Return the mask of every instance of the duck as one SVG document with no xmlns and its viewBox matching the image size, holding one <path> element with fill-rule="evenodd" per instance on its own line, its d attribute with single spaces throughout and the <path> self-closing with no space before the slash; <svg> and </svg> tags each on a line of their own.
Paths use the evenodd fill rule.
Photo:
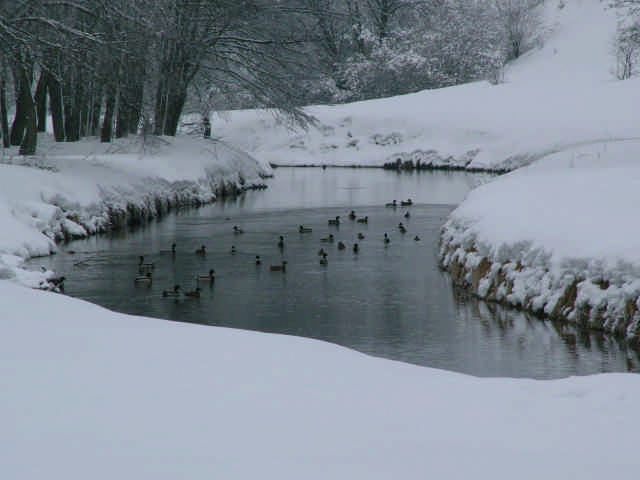
<svg viewBox="0 0 640 480">
<path fill-rule="evenodd" d="M 357 236 L 357 237 L 359 240 L 363 240 L 365 237 L 363 233 L 359 232 Z"/>
<path fill-rule="evenodd" d="M 299 230 L 298 228 L 299 233 L 310 233 L 312 232 L 312 228 L 306 227 L 302 226 L 304 225 L 299 225 Z"/>
<path fill-rule="evenodd" d="M 412 205 L 412 201 L 409 197 L 406 201 L 401 201 L 401 205 L 404 206 L 410 206 Z"/>
<path fill-rule="evenodd" d="M 326 253 L 322 247 L 318 252 L 318 256 L 321 256 L 326 254 Z"/>
<path fill-rule="evenodd" d="M 341 241 L 339 241 L 337 245 L 338 250 L 344 250 L 346 248 L 345 244 Z"/>
<path fill-rule="evenodd" d="M 200 248 L 196 249 L 195 254 L 201 256 L 205 256 L 206 254 L 206 249 L 205 245 L 202 245 Z"/>
<path fill-rule="evenodd" d="M 353 210 L 349 213 L 348 217 L 349 219 L 354 220 L 356 219 L 356 215 L 354 211 Z"/>
<path fill-rule="evenodd" d="M 358 219 L 357 218 L 357 223 L 361 223 L 368 224 L 368 216 L 364 216 L 366 217 L 362 217 Z"/>
<path fill-rule="evenodd" d="M 279 239 L 277 244 L 278 248 L 283 249 L 284 247 L 284 240 L 283 236 L 279 236 Z"/>
<path fill-rule="evenodd" d="M 401 221 L 398 226 L 399 231 L 403 234 L 405 234 L 407 231 L 405 226 L 404 226 Z"/>
<path fill-rule="evenodd" d="M 327 255 L 328 254 L 324 253 L 321 258 L 319 262 L 322 265 L 326 265 L 328 264 L 328 260 Z"/>
<path fill-rule="evenodd" d="M 383 241 L 385 245 L 388 245 L 390 242 L 390 240 L 387 233 L 384 233 L 384 237 Z"/>
<path fill-rule="evenodd" d="M 394 208 L 397 207 L 397 201 L 394 199 L 392 202 L 388 203 L 385 204 L 386 207 L 390 207 Z"/>
<path fill-rule="evenodd" d="M 54 277 L 47 280 L 47 281 L 52 287 L 54 291 L 59 291 L 63 293 L 64 293 L 65 288 L 64 287 L 64 283 L 67 277 L 63 276 L 58 276 L 60 277 Z"/>
<path fill-rule="evenodd" d="M 167 250 L 162 250 L 161 248 L 160 253 L 163 254 L 170 254 L 175 255 L 176 253 L 176 243 L 172 243 L 171 248 Z"/>
<path fill-rule="evenodd" d="M 421 240 L 419 236 L 417 234 L 414 238 L 414 242 L 415 240 L 416 242 Z"/>
<path fill-rule="evenodd" d="M 144 261 L 144 256 L 139 256 L 138 271 L 139 275 L 144 275 L 151 276 L 152 273 L 154 269 L 154 264 L 150 262 L 146 263 Z"/>
<path fill-rule="evenodd" d="M 255 260 L 255 264 L 257 265 L 261 265 L 261 259 L 259 255 L 256 255 Z"/>
<path fill-rule="evenodd" d="M 330 225 L 339 226 L 340 222 L 340 216 L 336 216 L 335 219 L 329 219 L 328 221 L 328 225 Z"/>
<path fill-rule="evenodd" d="M 334 241 L 334 237 L 333 234 L 330 234 L 328 237 L 322 238 L 319 240 L 322 242 L 328 243 L 332 243 Z"/>
<path fill-rule="evenodd" d="M 359 251 L 359 245 L 358 243 L 354 243 L 353 248 L 353 253 L 358 253 Z"/>
<path fill-rule="evenodd" d="M 183 293 L 180 285 L 174 285 L 173 289 L 171 290 L 163 290 L 162 295 L 164 297 L 179 297 L 183 295 Z"/>
<path fill-rule="evenodd" d="M 230 253 L 233 255 L 237 254 L 236 253 L 236 248 L 233 244 L 231 247 Z"/>
<path fill-rule="evenodd" d="M 188 297 L 199 298 L 201 290 L 199 286 L 198 286 L 193 290 L 184 292 L 184 295 Z"/>
<path fill-rule="evenodd" d="M 208 273 L 202 273 L 197 275 L 196 278 L 197 281 L 207 281 L 213 283 L 215 280 L 215 271 L 214 269 L 210 269 Z"/>
<path fill-rule="evenodd" d="M 408 210 L 404 215 L 405 216 L 403 217 L 408 219 L 410 216 L 410 214 Z"/>
<path fill-rule="evenodd" d="M 142 275 L 137 275 L 135 278 L 134 283 L 138 285 L 145 285 L 150 286 L 152 282 L 152 278 L 150 275 L 140 274 Z"/>
<path fill-rule="evenodd" d="M 287 262 L 283 260 L 281 264 L 279 265 L 271 265 L 270 267 L 270 271 L 280 271 L 285 272 L 286 270 L 286 266 Z"/>
<path fill-rule="evenodd" d="M 233 232 L 236 234 L 240 234 L 244 233 L 244 231 L 236 225 L 234 225 L 233 228 Z"/>
</svg>

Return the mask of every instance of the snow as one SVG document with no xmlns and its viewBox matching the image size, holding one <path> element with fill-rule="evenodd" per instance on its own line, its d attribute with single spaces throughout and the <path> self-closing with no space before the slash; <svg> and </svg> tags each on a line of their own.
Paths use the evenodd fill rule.
<svg viewBox="0 0 640 480">
<path fill-rule="evenodd" d="M 272 173 L 269 166 L 222 142 L 184 136 L 143 140 L 135 137 L 104 144 L 92 138 L 72 143 L 55 143 L 49 135 L 39 137 L 38 155 L 30 157 L 19 156 L 16 149 L 0 150 L 0 268 L 1 276 L 10 276 L 31 286 L 45 286 L 46 273 L 41 273 L 39 280 L 32 273 L 21 271 L 19 262 L 4 262 L 3 254 L 24 259 L 56 253 L 55 240 L 83 237 L 109 228 L 114 222 L 152 218 L 174 206 L 210 202 L 216 198 L 216 192 L 222 189 L 248 187 L 262 184 L 261 177 Z"/>
<path fill-rule="evenodd" d="M 610 24 L 596 19 L 612 19 L 599 1 L 567 1 L 564 10 L 547 0 L 552 31 L 544 48 L 527 55 L 506 73 L 507 83 L 496 86 L 482 83 L 357 104 L 308 108 L 324 128 L 294 133 L 258 112 L 232 112 L 232 124 L 214 123 L 214 132 L 260 158 L 256 161 L 221 143 L 166 138 L 148 146 L 132 140 L 105 147 L 91 141 L 43 146 L 40 156 L 25 158 L 3 151 L 0 178 L 0 372 L 3 384 L 0 400 L 0 471 L 10 479 L 61 478 L 279 478 L 494 478 L 498 479 L 633 478 L 640 467 L 635 442 L 639 426 L 640 376 L 627 374 L 607 374 L 547 381 L 474 377 L 375 358 L 316 340 L 162 321 L 115 313 L 78 300 L 17 285 L 39 285 L 54 272 L 28 272 L 20 268 L 25 258 L 55 251 L 54 238 L 102 229 L 109 208 L 141 208 L 154 215 L 154 199 L 210 201 L 221 181 L 250 184 L 269 171 L 267 163 L 380 164 L 403 155 L 475 167 L 508 169 L 538 161 L 473 191 L 448 220 L 443 230 L 443 263 L 455 260 L 471 269 L 492 261 L 477 290 L 519 305 L 552 313 L 567 287 L 576 284 L 574 319 L 585 315 L 615 331 L 621 308 L 640 293 L 637 208 L 640 192 L 639 142 L 636 121 L 638 81 L 615 82 L 607 75 L 611 60 L 602 58 Z M 594 50 L 579 56 L 573 47 L 581 42 Z M 495 285 L 500 276 L 508 277 L 510 284 Z"/>
<path fill-rule="evenodd" d="M 557 0 L 544 2 L 543 25 L 547 33 L 543 44 L 506 67 L 505 82 L 497 85 L 481 82 L 396 97 L 332 106 L 309 106 L 304 111 L 317 119 L 317 124 L 306 130 L 279 123 L 268 113 L 252 110 L 228 112 L 212 121 L 214 134 L 275 165 L 380 165 L 400 159 L 429 164 L 474 169 L 511 170 L 554 152 L 567 150 L 583 144 L 593 144 L 640 137 L 637 125 L 637 107 L 634 101 L 640 88 L 640 79 L 618 82 L 612 72 L 616 63 L 610 48 L 616 24 L 616 11 L 608 8 L 608 3 L 596 0 L 571 0 L 559 9 Z"/>
<path fill-rule="evenodd" d="M 1 280 L 0 302 L 11 306 L 0 318 L 0 367 L 4 388 L 0 400 L 0 469 L 6 478 L 170 478 L 415 478 L 586 478 L 632 477 L 640 464 L 635 451 L 635 437 L 640 425 L 637 407 L 640 396 L 640 376 L 623 373 L 543 381 L 519 379 L 483 379 L 366 356 L 334 345 L 310 339 L 169 322 L 114 313 L 88 303 L 46 292 L 25 289 Z"/>
</svg>

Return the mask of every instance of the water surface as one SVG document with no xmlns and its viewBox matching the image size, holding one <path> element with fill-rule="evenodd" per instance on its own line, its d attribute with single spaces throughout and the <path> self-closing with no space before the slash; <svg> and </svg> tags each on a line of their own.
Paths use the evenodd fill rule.
<svg viewBox="0 0 640 480">
<path fill-rule="evenodd" d="M 455 203 L 459 203 L 472 186 L 491 178 L 460 172 L 426 172 L 400 173 L 368 169 L 278 168 L 268 190 L 249 192 L 241 198 L 175 214 L 132 231 L 69 243 L 63 249 L 76 251 L 37 261 L 67 276 L 66 293 L 122 312 L 181 321 L 304 336 L 329 341 L 373 355 L 482 376 L 551 378 L 611 371 L 639 371 L 637 354 L 624 344 L 606 336 L 539 319 L 472 298 L 453 288 L 447 275 L 437 268 L 438 231 Z M 212 267 L 217 272 L 214 285 L 203 284 L 200 299 L 165 299 L 161 292 L 179 283 L 185 289 L 196 288 L 195 273 L 206 273 Z M 138 255 L 156 264 L 151 287 L 134 285 Z M 415 204 L 407 208 L 386 208 L 385 202 L 410 198 Z M 348 220 L 347 214 L 353 209 L 359 217 L 370 217 L 367 225 Z M 328 265 L 320 265 L 318 251 L 322 247 L 328 252 Z M 176 256 L 160 252 L 174 242 L 178 245 Z M 286 273 L 271 271 L 269 267 L 287 261 Z M 343 218 L 339 228 L 329 226 L 327 220 L 339 215 Z M 209 253 L 203 259 L 193 252 L 203 244 Z M 309 235 L 296 232 L 300 223 L 314 230 Z M 337 240 L 331 244 L 320 241 L 331 232 Z M 284 249 L 277 246 L 280 234 L 286 239 Z M 392 238 L 389 246 L 382 241 L 385 231 Z M 399 233 L 399 221 L 406 225 L 407 234 Z M 351 248 L 356 240 L 361 248 L 356 255 Z M 243 229 L 243 234 L 233 234 L 234 224 Z M 343 241 L 348 248 L 339 251 L 336 242 Z M 256 254 L 262 258 L 262 265 L 255 265 Z M 357 240 L 357 233 L 365 234 L 365 240 Z"/>
</svg>

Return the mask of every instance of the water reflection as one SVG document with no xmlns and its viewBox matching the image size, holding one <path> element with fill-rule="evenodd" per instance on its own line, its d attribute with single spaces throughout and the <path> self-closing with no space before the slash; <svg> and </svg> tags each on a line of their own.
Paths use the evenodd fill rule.
<svg viewBox="0 0 640 480">
<path fill-rule="evenodd" d="M 506 369 L 512 371 L 513 376 L 520 376 L 523 370 L 529 372 L 526 376 L 537 378 L 558 378 L 566 375 L 566 370 L 571 371 L 573 375 L 582 375 L 598 372 L 610 372 L 621 371 L 640 372 L 640 360 L 638 351 L 623 341 L 601 332 L 585 329 L 568 323 L 541 319 L 528 313 L 504 307 L 496 303 L 482 301 L 470 295 L 457 287 L 452 286 L 457 316 L 465 321 L 466 328 L 473 332 L 478 332 L 486 348 L 511 352 L 511 365 Z M 498 360 L 479 356 L 474 360 L 483 364 L 479 369 L 492 368 L 491 363 Z"/>
</svg>

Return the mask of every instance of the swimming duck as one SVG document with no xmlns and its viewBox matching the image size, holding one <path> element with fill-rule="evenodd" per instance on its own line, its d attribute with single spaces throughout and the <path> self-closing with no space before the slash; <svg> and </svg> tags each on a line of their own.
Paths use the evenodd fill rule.
<svg viewBox="0 0 640 480">
<path fill-rule="evenodd" d="M 302 225 L 300 225 L 299 228 L 299 233 L 311 233 L 313 228 L 305 227 Z"/>
<path fill-rule="evenodd" d="M 359 232 L 357 236 L 357 237 L 359 240 L 363 240 L 365 237 L 363 233 Z"/>
<path fill-rule="evenodd" d="M 283 262 L 279 265 L 271 265 L 270 267 L 270 271 L 280 271 L 285 272 L 286 270 L 286 266 L 287 262 L 285 261 L 281 261 Z"/>
<path fill-rule="evenodd" d="M 236 254 L 236 247 L 233 245 L 232 244 L 230 252 L 232 255 Z"/>
<path fill-rule="evenodd" d="M 197 281 L 205 281 L 213 283 L 215 280 L 215 271 L 214 269 L 210 269 L 208 273 L 205 274 L 203 273 L 196 276 Z"/>
<path fill-rule="evenodd" d="M 401 205 L 404 206 L 410 206 L 412 205 L 412 201 L 409 197 L 409 199 L 406 200 L 408 201 L 401 201 Z"/>
<path fill-rule="evenodd" d="M 233 232 L 236 234 L 240 234 L 244 233 L 244 231 L 236 225 L 234 225 L 233 228 Z"/>
<path fill-rule="evenodd" d="M 390 203 L 386 203 L 385 206 L 388 207 L 393 207 L 393 208 L 397 207 L 397 202 L 395 199 Z"/>
<path fill-rule="evenodd" d="M 199 286 L 193 290 L 184 292 L 184 295 L 190 297 L 199 298 L 201 290 Z"/>
<path fill-rule="evenodd" d="M 388 245 L 390 242 L 390 240 L 387 233 L 384 233 L 384 237 L 383 241 L 385 245 Z"/>
<path fill-rule="evenodd" d="M 152 282 L 152 277 L 149 275 L 144 275 L 140 274 L 142 275 L 137 275 L 135 278 L 134 283 L 138 285 L 143 285 L 150 286 Z"/>
<path fill-rule="evenodd" d="M 354 211 L 352 210 L 349 214 L 348 218 L 352 220 L 355 220 L 356 219 L 356 215 Z"/>
<path fill-rule="evenodd" d="M 408 210 L 404 215 L 404 218 L 409 218 L 410 216 L 410 214 Z"/>
<path fill-rule="evenodd" d="M 321 256 L 326 254 L 326 253 L 322 247 L 318 252 L 318 256 Z"/>
<path fill-rule="evenodd" d="M 162 295 L 164 297 L 179 297 L 183 295 L 180 285 L 174 285 L 173 289 L 171 290 L 163 290 Z"/>
<path fill-rule="evenodd" d="M 328 237 L 322 238 L 319 240 L 322 242 L 328 243 L 332 243 L 334 241 L 334 237 L 333 234 L 330 234 Z"/>
<path fill-rule="evenodd" d="M 407 232 L 406 227 L 400 222 L 398 226 L 399 231 L 404 234 Z"/>
<path fill-rule="evenodd" d="M 150 262 L 145 264 L 144 260 L 144 256 L 139 256 L 138 271 L 139 275 L 144 275 L 151 276 L 152 273 L 154 269 L 154 264 Z"/>
<path fill-rule="evenodd" d="M 279 236 L 279 242 L 278 240 L 277 246 L 281 249 L 285 248 L 284 247 L 284 240 L 283 236 Z"/>
<path fill-rule="evenodd" d="M 357 220 L 357 223 L 363 223 L 368 224 L 368 216 L 364 216 L 366 217 L 362 217 Z"/>
<path fill-rule="evenodd" d="M 256 255 L 255 260 L 255 264 L 257 265 L 261 265 L 261 259 L 259 255 Z"/>
<path fill-rule="evenodd" d="M 345 244 L 341 241 L 339 241 L 337 245 L 337 248 L 340 250 L 344 250 L 346 248 Z"/>
<path fill-rule="evenodd" d="M 419 236 L 417 234 L 414 238 L 414 241 L 419 241 L 421 240 Z"/>
<path fill-rule="evenodd" d="M 329 219 L 328 221 L 328 225 L 330 225 L 339 226 L 340 222 L 340 216 L 336 216 L 335 219 Z"/>
<path fill-rule="evenodd" d="M 195 254 L 201 256 L 205 256 L 206 254 L 206 248 L 203 244 L 200 248 L 196 249 Z"/>
<path fill-rule="evenodd" d="M 354 243 L 353 248 L 353 253 L 358 253 L 359 251 L 359 247 L 358 243 Z"/>
<path fill-rule="evenodd" d="M 171 248 L 168 250 L 162 250 L 161 248 L 160 253 L 163 254 L 170 254 L 175 255 L 176 253 L 176 243 L 172 243 Z"/>
<path fill-rule="evenodd" d="M 319 262 L 322 265 L 326 265 L 328 264 L 328 260 L 327 255 L 328 254 L 324 253 L 321 258 Z"/>
</svg>

